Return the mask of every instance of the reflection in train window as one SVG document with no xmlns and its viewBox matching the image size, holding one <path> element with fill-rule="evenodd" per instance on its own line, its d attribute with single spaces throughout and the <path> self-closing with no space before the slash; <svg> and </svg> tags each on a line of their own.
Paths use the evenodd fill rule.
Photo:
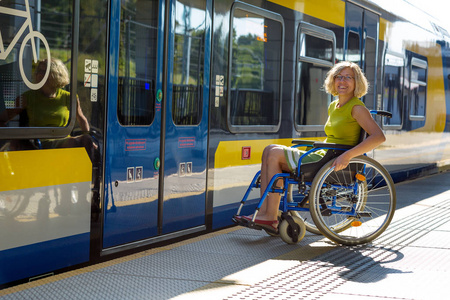
<svg viewBox="0 0 450 300">
<path fill-rule="evenodd" d="M 322 87 L 328 71 L 333 65 L 335 58 L 335 36 L 333 32 L 329 30 L 307 23 L 302 22 L 299 27 L 298 34 L 298 48 L 297 71 L 295 113 L 295 126 L 298 131 L 323 131 L 323 124 L 325 124 L 327 119 L 327 110 L 325 109 L 331 101 L 331 96 L 326 93 Z"/>
<path fill-rule="evenodd" d="M 376 48 L 377 45 L 375 39 L 367 37 L 365 41 L 365 55 L 364 68 L 364 72 L 369 83 L 369 90 L 362 100 L 368 108 L 376 108 L 374 96 L 375 88 L 376 60 L 376 55 L 377 57 Z"/>
<path fill-rule="evenodd" d="M 39 1 L 39 7 L 36 6 L 36 1 L 12 1 L 2 2 L 2 7 L 9 9 L 1 11 L 0 37 L 0 126 L 20 130 L 19 127 L 40 127 L 39 136 L 53 135 L 51 130 L 46 131 L 44 127 L 59 127 L 63 130 L 68 127 L 71 109 L 71 98 L 68 88 L 70 83 L 72 20 L 72 1 L 63 0 L 57 5 L 48 1 Z M 65 74 L 56 78 L 54 73 L 57 69 Z M 53 69 L 51 62 L 53 60 L 58 61 L 58 66 Z M 51 107 L 45 104 L 51 103 Z M 60 131 L 62 135 L 66 131 Z"/>
<path fill-rule="evenodd" d="M 231 68 L 229 81 L 228 102 L 229 125 L 232 131 L 276 131 L 280 123 L 281 105 L 282 60 L 283 26 L 281 16 L 259 9 L 251 10 L 236 8 L 233 12 L 230 49 Z"/>
<path fill-rule="evenodd" d="M 403 102 L 402 91 L 404 62 L 403 56 L 394 55 L 386 52 L 384 63 L 384 72 L 383 95 L 382 102 L 383 100 L 383 110 L 386 110 L 392 113 L 392 118 L 383 118 L 383 126 L 386 127 L 401 129 L 403 118 Z"/>
<path fill-rule="evenodd" d="M 176 2 L 176 13 L 174 45 L 173 87 L 172 106 L 172 112 L 173 122 L 177 125 L 196 125 L 200 123 L 202 115 L 203 91 L 202 87 L 203 83 L 204 67 L 204 44 L 206 13 L 206 0 L 195 1 L 191 1 Z"/>
<path fill-rule="evenodd" d="M 427 76 L 427 62 L 416 58 L 412 58 L 411 66 L 410 83 L 410 99 L 409 116 L 410 120 L 416 121 L 425 119 L 426 98 Z"/>
<path fill-rule="evenodd" d="M 348 33 L 348 41 L 347 56 L 347 60 L 355 63 L 359 65 L 360 67 L 361 63 L 361 59 L 360 42 L 360 35 L 354 32 L 350 31 Z"/>
<path fill-rule="evenodd" d="M 126 0 L 121 2 L 120 40 L 119 57 L 118 100 L 118 116 L 119 122 L 123 125 L 149 125 L 153 121 L 155 113 L 155 90 L 157 47 L 158 1 L 152 0 L 142 0 L 134 1 Z"/>
</svg>

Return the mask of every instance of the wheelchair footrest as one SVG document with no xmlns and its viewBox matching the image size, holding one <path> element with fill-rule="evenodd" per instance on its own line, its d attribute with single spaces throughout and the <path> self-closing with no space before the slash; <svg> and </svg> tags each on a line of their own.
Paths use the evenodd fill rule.
<svg viewBox="0 0 450 300">
<path fill-rule="evenodd" d="M 255 223 L 242 218 L 235 218 L 238 216 L 234 216 L 232 219 L 233 222 L 238 225 L 246 227 L 253 229 L 260 230 L 264 229 L 263 228 L 259 226 Z"/>
<path fill-rule="evenodd" d="M 235 215 L 232 219 L 232 221 L 236 224 L 240 226 L 246 227 L 251 229 L 260 230 L 264 230 L 273 234 L 278 234 L 278 230 L 275 230 L 273 227 L 269 226 L 260 225 L 254 222 L 247 220 L 243 218 L 236 218 L 239 217 Z"/>
</svg>

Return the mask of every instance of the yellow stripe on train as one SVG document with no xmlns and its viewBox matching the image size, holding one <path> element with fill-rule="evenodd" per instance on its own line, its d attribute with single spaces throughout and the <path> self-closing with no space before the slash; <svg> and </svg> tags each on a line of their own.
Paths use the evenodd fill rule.
<svg viewBox="0 0 450 300">
<path fill-rule="evenodd" d="M 292 146 L 292 138 L 285 138 L 283 139 L 250 140 L 224 141 L 219 142 L 215 155 L 215 168 L 223 168 L 227 167 L 260 164 L 261 162 L 262 153 L 265 147 L 271 144 L 276 144 L 288 146 Z M 244 158 L 244 148 L 247 148 L 250 147 L 250 158 Z M 303 138 L 306 140 L 322 140 L 325 138 Z"/>
<path fill-rule="evenodd" d="M 35 150 L 25 151 L 0 152 L 0 192 L 5 191 L 16 190 L 80 182 L 90 182 L 92 177 L 92 164 L 84 148 L 66 148 L 62 149 Z"/>
<path fill-rule="evenodd" d="M 345 1 L 326 0 L 318 1 L 308 1 L 274 0 L 270 1 L 277 4 L 288 8 L 311 16 L 334 24 L 343 27 L 345 26 Z M 379 40 L 385 40 L 385 36 L 387 28 L 392 24 L 384 19 L 380 18 L 380 31 Z M 325 6 L 328 9 L 324 9 Z"/>
<path fill-rule="evenodd" d="M 345 1 L 328 0 L 314 1 L 309 1 L 275 0 L 269 0 L 272 2 L 277 4 L 303 13 L 329 22 L 338 25 L 342 27 L 345 25 Z"/>
</svg>

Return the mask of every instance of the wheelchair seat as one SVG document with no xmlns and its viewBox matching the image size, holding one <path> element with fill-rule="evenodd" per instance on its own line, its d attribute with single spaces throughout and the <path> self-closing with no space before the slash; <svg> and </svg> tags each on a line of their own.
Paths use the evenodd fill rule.
<svg viewBox="0 0 450 300">
<path fill-rule="evenodd" d="M 326 163 L 342 154 L 347 150 L 352 148 L 352 146 L 336 144 L 328 143 L 315 143 L 312 148 L 315 149 L 328 149 L 325 155 L 318 161 L 309 163 L 301 164 L 293 174 L 292 174 L 295 179 L 301 181 L 312 181 L 317 173 Z"/>
</svg>

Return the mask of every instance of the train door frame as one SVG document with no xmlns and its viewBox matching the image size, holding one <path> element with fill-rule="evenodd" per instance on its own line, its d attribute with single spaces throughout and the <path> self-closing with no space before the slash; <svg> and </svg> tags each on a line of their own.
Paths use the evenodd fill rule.
<svg viewBox="0 0 450 300">
<path fill-rule="evenodd" d="M 345 30 L 344 39 L 344 60 L 349 60 L 358 64 L 366 75 L 370 86 L 369 93 L 362 99 L 369 108 L 376 108 L 377 104 L 377 85 L 378 71 L 379 27 L 381 14 L 374 10 L 351 1 L 347 1 L 346 4 Z M 350 49 L 349 44 L 351 43 L 350 34 L 356 34 L 359 40 L 358 45 L 358 53 L 351 53 L 352 49 Z M 374 49 L 368 46 L 370 39 L 374 42 Z M 352 59 L 352 55 L 358 58 L 357 60 Z M 368 60 L 369 54 L 372 59 Z"/>
</svg>

